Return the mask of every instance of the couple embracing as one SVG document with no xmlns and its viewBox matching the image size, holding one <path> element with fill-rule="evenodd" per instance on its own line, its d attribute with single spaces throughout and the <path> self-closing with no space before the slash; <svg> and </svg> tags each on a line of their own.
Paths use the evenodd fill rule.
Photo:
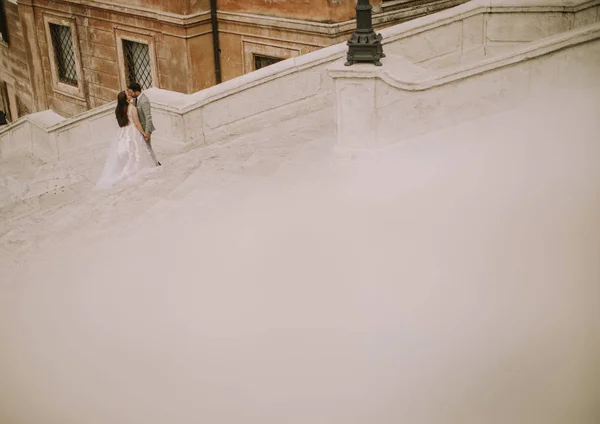
<svg viewBox="0 0 600 424">
<path fill-rule="evenodd" d="M 161 165 L 153 152 L 151 144 L 151 136 L 155 128 L 153 124 L 150 102 L 147 96 L 143 94 L 140 84 L 134 82 L 129 85 L 126 91 L 120 92 L 117 97 L 117 105 L 115 111 L 116 119 L 119 126 L 117 136 L 111 143 L 105 166 L 96 188 L 103 189 L 109 188 L 120 182 L 132 179 L 145 171 Z"/>
</svg>

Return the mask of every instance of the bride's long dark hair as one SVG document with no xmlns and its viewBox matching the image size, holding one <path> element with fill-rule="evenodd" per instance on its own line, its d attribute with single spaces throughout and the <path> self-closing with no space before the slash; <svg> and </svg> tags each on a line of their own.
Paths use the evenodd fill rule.
<svg viewBox="0 0 600 424">
<path fill-rule="evenodd" d="M 127 100 L 127 95 L 125 91 L 123 91 L 118 94 L 117 99 L 117 106 L 115 110 L 116 119 L 120 127 L 126 127 L 129 123 L 129 119 L 127 111 L 129 104 Z"/>
</svg>

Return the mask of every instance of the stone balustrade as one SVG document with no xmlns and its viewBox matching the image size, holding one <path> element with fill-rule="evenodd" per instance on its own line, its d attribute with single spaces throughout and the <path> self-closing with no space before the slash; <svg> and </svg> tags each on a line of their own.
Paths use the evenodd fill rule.
<svg viewBox="0 0 600 424">
<path fill-rule="evenodd" d="M 327 69 L 346 54 L 346 46 L 342 43 L 305 55 L 289 59 L 191 95 L 187 95 L 156 89 L 147 90 L 153 106 L 157 130 L 154 144 L 159 152 L 180 152 L 192 146 L 207 144 L 244 133 L 299 114 L 320 109 L 334 117 L 335 84 Z M 439 71 L 439 78 L 444 78 L 448 67 L 485 61 L 486 57 L 509 52 L 520 45 L 598 22 L 599 18 L 600 0 L 474 0 L 456 7 L 381 30 L 389 63 L 380 72 L 387 72 L 394 66 L 402 67 L 402 75 L 412 72 L 428 72 L 432 75 Z M 49 111 L 28 115 L 0 130 L 0 160 L 9 160 L 12 155 L 30 154 L 45 161 L 64 161 L 83 150 L 105 145 L 117 131 L 113 112 L 114 104 L 108 104 L 65 120 Z M 387 102 L 387 94 L 383 92 L 379 104 Z M 382 107 L 381 112 L 391 113 L 390 106 Z"/>
</svg>

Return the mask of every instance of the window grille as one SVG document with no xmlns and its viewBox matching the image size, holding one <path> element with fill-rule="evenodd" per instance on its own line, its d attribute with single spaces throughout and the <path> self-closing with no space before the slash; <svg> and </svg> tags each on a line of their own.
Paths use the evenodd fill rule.
<svg viewBox="0 0 600 424">
<path fill-rule="evenodd" d="M 123 48 L 125 59 L 125 70 L 126 72 L 127 84 L 134 82 L 139 83 L 144 90 L 153 86 L 149 50 L 149 46 L 146 44 L 136 42 L 128 40 L 123 40 Z"/>
<path fill-rule="evenodd" d="M 55 57 L 59 81 L 68 84 L 77 86 L 77 73 L 71 30 L 72 27 L 50 23 L 50 32 L 55 54 Z"/>
<path fill-rule="evenodd" d="M 7 83 L 1 80 L 0 81 L 0 99 L 1 97 L 0 106 L 0 110 L 2 110 L 5 114 L 8 121 L 11 121 L 11 112 L 8 94 Z"/>
<path fill-rule="evenodd" d="M 272 57 L 259 55 L 254 54 L 254 62 L 255 70 L 257 70 L 270 65 L 274 64 L 283 60 L 284 59 Z"/>
</svg>

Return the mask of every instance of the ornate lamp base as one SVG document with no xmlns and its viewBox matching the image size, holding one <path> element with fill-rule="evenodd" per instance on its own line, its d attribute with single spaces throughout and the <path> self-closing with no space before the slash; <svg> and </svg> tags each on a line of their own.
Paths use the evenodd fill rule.
<svg viewBox="0 0 600 424">
<path fill-rule="evenodd" d="M 359 62 L 370 62 L 377 66 L 382 66 L 380 59 L 387 56 L 383 53 L 382 42 L 382 36 L 373 31 L 369 34 L 363 35 L 356 32 L 352 34 L 350 39 L 347 44 L 349 47 L 347 54 L 346 66 L 350 66 Z"/>
<path fill-rule="evenodd" d="M 358 0 L 356 8 L 357 24 L 357 29 L 351 36 L 347 44 L 349 47 L 347 54 L 347 61 L 344 65 L 349 66 L 359 62 L 370 62 L 378 66 L 382 65 L 380 59 L 385 57 L 382 46 L 382 36 L 374 32 L 372 25 L 372 7 L 369 0 Z"/>
</svg>

